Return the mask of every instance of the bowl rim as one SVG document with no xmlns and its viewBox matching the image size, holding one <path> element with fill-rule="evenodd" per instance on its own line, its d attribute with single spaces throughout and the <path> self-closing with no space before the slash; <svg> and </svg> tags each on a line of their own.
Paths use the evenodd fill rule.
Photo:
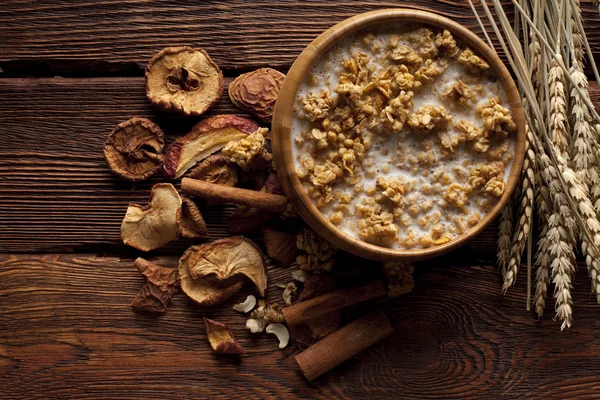
<svg viewBox="0 0 600 400">
<path fill-rule="evenodd" d="M 322 33 L 307 46 L 293 64 L 285 78 L 276 103 L 272 123 L 272 147 L 275 166 L 284 191 L 298 213 L 306 223 L 326 240 L 341 249 L 358 256 L 379 261 L 414 261 L 441 255 L 462 245 L 479 234 L 499 213 L 510 198 L 517 185 L 525 155 L 526 145 L 525 118 L 518 90 L 507 68 L 494 50 L 475 34 L 461 24 L 431 12 L 404 8 L 392 8 L 372 11 L 357 15 L 340 22 Z M 517 126 L 513 164 L 507 178 L 505 191 L 494 207 L 475 225 L 448 243 L 427 248 L 409 250 L 389 248 L 365 242 L 342 231 L 330 222 L 313 203 L 297 176 L 291 148 L 291 124 L 297 92 L 314 62 L 336 42 L 346 36 L 371 25 L 388 23 L 408 20 L 412 24 L 421 24 L 449 30 L 454 36 L 486 60 L 505 90 L 514 120 Z"/>
</svg>

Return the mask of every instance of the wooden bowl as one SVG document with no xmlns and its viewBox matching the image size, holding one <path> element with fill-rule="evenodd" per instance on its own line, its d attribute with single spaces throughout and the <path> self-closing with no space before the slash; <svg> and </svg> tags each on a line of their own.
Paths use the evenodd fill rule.
<svg viewBox="0 0 600 400">
<path fill-rule="evenodd" d="M 460 246 L 478 234 L 494 219 L 509 200 L 518 182 L 525 152 L 525 120 L 518 90 L 509 72 L 497 54 L 476 35 L 460 24 L 430 12 L 405 9 L 385 9 L 357 15 L 341 22 L 326 31 L 314 40 L 301 54 L 294 63 L 287 75 L 278 97 L 274 112 L 272 127 L 272 144 L 274 160 L 283 189 L 299 214 L 307 224 L 324 238 L 339 248 L 361 257 L 383 261 L 413 261 L 433 257 L 449 251 Z M 517 128 L 515 151 L 513 165 L 509 173 L 504 193 L 492 210 L 486 214 L 478 224 L 448 243 L 429 248 L 410 250 L 393 249 L 368 243 L 344 233 L 329 221 L 317 208 L 308 196 L 297 175 L 294 164 L 290 137 L 293 109 L 296 99 L 298 89 L 315 61 L 322 57 L 336 41 L 361 29 L 393 22 L 400 23 L 422 24 L 449 30 L 458 39 L 484 58 L 498 78 L 506 92 Z"/>
</svg>

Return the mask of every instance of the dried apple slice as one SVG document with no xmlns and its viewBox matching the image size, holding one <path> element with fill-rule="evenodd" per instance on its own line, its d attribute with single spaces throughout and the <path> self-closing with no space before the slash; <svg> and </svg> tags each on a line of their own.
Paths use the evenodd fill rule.
<svg viewBox="0 0 600 400">
<path fill-rule="evenodd" d="M 223 75 L 217 64 L 212 60 L 204 50 L 184 46 L 182 47 L 168 47 L 162 50 L 152 58 L 146 68 L 146 85 L 147 97 L 154 105 L 163 110 L 180 112 L 185 115 L 201 115 L 218 101 L 222 95 L 223 89 Z"/>
<path fill-rule="evenodd" d="M 211 155 L 200 163 L 190 172 L 189 177 L 195 179 L 197 179 L 211 183 L 223 185 L 231 187 L 235 187 L 238 182 L 238 174 L 237 165 L 230 163 L 226 157 L 219 155 Z"/>
<path fill-rule="evenodd" d="M 143 206 L 136 204 L 130 204 L 121 225 L 121 236 L 125 244 L 143 251 L 150 251 L 163 246 L 172 241 L 176 240 L 178 236 L 182 205 L 182 201 L 177 191 L 172 184 L 164 183 L 160 183 L 153 186 L 149 199 L 148 205 Z"/>
<path fill-rule="evenodd" d="M 297 240 L 297 234 L 281 231 L 267 226 L 263 226 L 262 233 L 267 255 L 279 263 L 283 266 L 286 266 L 292 263 L 296 258 L 299 251 L 296 244 Z"/>
<path fill-rule="evenodd" d="M 191 277 L 196 280 L 204 279 L 213 284 L 226 285 L 242 275 L 254 283 L 260 296 L 264 296 L 267 285 L 267 278 L 264 258 L 260 249 L 254 242 L 241 236 L 222 239 L 209 243 L 193 246 L 186 252 L 187 256 L 185 263 Z"/>
<path fill-rule="evenodd" d="M 204 317 L 204 321 L 206 328 L 206 334 L 210 344 L 216 354 L 220 354 L 241 355 L 245 352 L 242 346 L 238 343 L 230 329 L 227 325 Z"/>
<path fill-rule="evenodd" d="M 131 306 L 136 309 L 143 311 L 162 313 L 165 311 L 173 296 L 179 289 L 179 283 L 178 272 L 176 269 L 163 267 L 150 262 L 140 257 L 134 261 L 134 265 L 147 281 L 133 299 Z"/>
<path fill-rule="evenodd" d="M 188 170 L 198 162 L 203 160 L 212 154 L 222 149 L 228 142 L 242 139 L 247 135 L 252 133 L 259 129 L 258 125 L 250 120 L 232 115 L 219 115 L 204 120 L 195 125 L 188 134 L 175 140 L 169 147 L 165 156 L 164 168 L 166 176 L 172 179 L 179 178 Z"/>
<path fill-rule="evenodd" d="M 132 181 L 140 181 L 149 177 L 159 170 L 163 163 L 162 150 L 164 146 L 164 136 L 162 130 L 149 119 L 135 117 L 117 125 L 109 135 L 104 150 L 105 159 L 112 172 L 125 179 Z"/>
<path fill-rule="evenodd" d="M 185 238 L 196 239 L 208 238 L 208 230 L 203 217 L 198 207 L 194 201 L 187 196 L 181 196 L 182 200 L 182 212 L 180 224 L 180 235 Z"/>
<path fill-rule="evenodd" d="M 241 280 L 228 287 L 217 287 L 210 284 L 206 279 L 202 278 L 194 279 L 191 275 L 188 266 L 190 262 L 190 258 L 195 258 L 194 245 L 183 254 L 179 261 L 179 273 L 182 291 L 192 300 L 198 304 L 204 306 L 210 306 L 215 305 L 227 299 L 240 290 L 245 282 Z"/>
<path fill-rule="evenodd" d="M 261 68 L 244 74 L 236 78 L 229 86 L 228 90 L 230 99 L 236 107 L 254 114 L 262 120 L 267 122 L 271 121 L 275 104 L 281 87 L 286 76 L 278 71 L 271 68 Z"/>
</svg>

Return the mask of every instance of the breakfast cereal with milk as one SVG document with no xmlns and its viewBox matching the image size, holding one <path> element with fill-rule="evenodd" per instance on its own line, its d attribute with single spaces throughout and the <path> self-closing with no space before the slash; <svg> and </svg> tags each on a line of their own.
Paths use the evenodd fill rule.
<svg viewBox="0 0 600 400">
<path fill-rule="evenodd" d="M 456 41 L 450 32 L 422 26 L 397 27 L 385 26 L 374 31 L 357 33 L 334 44 L 328 55 L 316 63 L 298 91 L 292 124 L 292 153 L 298 175 L 310 198 L 329 221 L 351 236 L 380 246 L 402 249 L 419 249 L 446 243 L 456 238 L 478 223 L 504 193 L 507 175 L 513 158 L 516 129 L 503 89 L 487 63 L 470 49 Z"/>
</svg>

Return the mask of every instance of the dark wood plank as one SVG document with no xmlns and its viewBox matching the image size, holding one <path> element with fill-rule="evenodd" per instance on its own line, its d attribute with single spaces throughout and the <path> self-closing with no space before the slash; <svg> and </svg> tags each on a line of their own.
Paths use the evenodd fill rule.
<svg viewBox="0 0 600 400">
<path fill-rule="evenodd" d="M 154 111 L 145 98 L 143 78 L 114 78 L 70 79 L 50 78 L 46 79 L 0 79 L 0 131 L 5 141 L 0 150 L 0 252 L 126 251 L 120 240 L 120 223 L 129 202 L 145 202 L 152 184 L 165 179 L 159 175 L 149 182 L 133 184 L 114 177 L 106 166 L 102 154 L 105 138 L 115 124 L 134 116 L 150 117 L 164 129 L 168 142 L 178 135 L 186 133 L 199 118 L 183 118 Z M 460 252 L 472 259 L 492 259 L 495 253 L 496 227 L 492 225 Z M 212 208 L 206 211 L 210 231 L 215 239 L 229 235 L 226 225 L 227 211 L 231 209 Z M 237 112 L 226 96 L 209 114 Z M 181 252 L 190 242 L 181 242 L 160 251 Z M 600 89 L 595 84 L 590 88 L 593 102 L 600 103 Z"/>
<path fill-rule="evenodd" d="M 286 71 L 304 47 L 319 34 L 336 23 L 358 13 L 389 7 L 416 7 L 432 10 L 463 24 L 480 34 L 481 30 L 473 16 L 466 0 L 452 0 L 390 1 L 382 0 L 360 1 L 356 0 L 330 1 L 313 0 L 300 2 L 288 0 L 222 1 L 206 1 L 184 4 L 180 1 L 170 0 L 149 2 L 136 0 L 119 1 L 111 0 L 73 2 L 60 0 L 45 1 L 42 5 L 35 1 L 4 0 L 0 9 L 0 66 L 6 73 L 20 75 L 26 74 L 51 76 L 55 74 L 72 73 L 92 75 L 96 73 L 118 73 L 137 74 L 155 52 L 166 46 L 179 45 L 191 45 L 203 47 L 226 70 L 246 70 L 267 65 Z M 582 1 L 589 41 L 593 49 L 600 50 L 600 17 L 591 0 Z M 506 0 L 507 7 L 512 2 Z"/>
<path fill-rule="evenodd" d="M 552 299 L 548 300 L 547 318 L 540 322 L 524 310 L 524 278 L 505 297 L 500 294 L 499 274 L 490 266 L 451 268 L 446 265 L 420 265 L 416 272 L 416 289 L 405 297 L 380 302 L 396 330 L 392 336 L 309 385 L 305 382 L 293 360 L 294 347 L 278 350 L 275 338 L 265 335 L 253 336 L 244 329 L 245 318 L 231 309 L 233 303 L 244 298 L 247 291 L 218 307 L 203 308 L 193 305 L 182 293 L 176 296 L 165 315 L 158 317 L 133 313 L 128 304 L 142 283 L 142 278 L 132 266 L 133 258 L 81 254 L 77 255 L 0 255 L 0 375 L 2 382 L 0 398 L 20 399 L 175 398 L 369 398 L 437 399 L 456 398 L 597 398 L 600 369 L 596 360 L 600 345 L 596 339 L 600 328 L 597 317 L 600 307 L 588 296 L 589 286 L 584 267 L 578 270 L 575 294 L 575 326 L 566 332 L 559 332 L 559 323 L 552 320 Z M 212 355 L 204 334 L 203 315 L 230 324 L 234 334 L 248 352 L 240 361 L 218 358 Z M 269 271 L 269 299 L 278 300 L 281 291 L 272 283 L 289 280 L 289 270 L 274 268 Z M 177 258 L 171 256 L 154 259 L 168 266 L 174 266 Z M 350 313 L 358 316 L 364 307 Z"/>
</svg>

